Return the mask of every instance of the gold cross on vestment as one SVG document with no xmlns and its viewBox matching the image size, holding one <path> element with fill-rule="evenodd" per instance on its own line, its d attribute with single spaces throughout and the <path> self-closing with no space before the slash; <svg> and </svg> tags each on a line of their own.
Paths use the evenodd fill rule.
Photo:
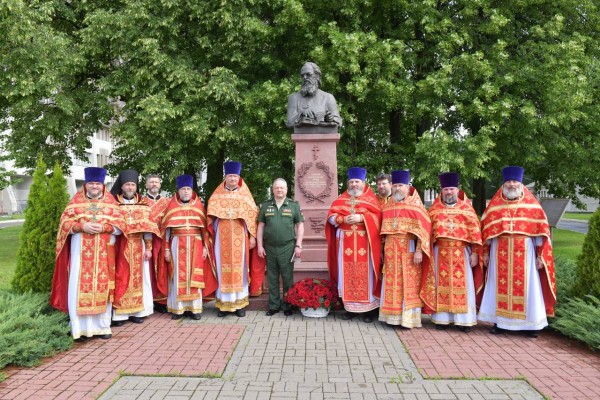
<svg viewBox="0 0 600 400">
<path fill-rule="evenodd" d="M 132 218 L 131 211 L 129 211 L 128 214 L 129 215 L 128 220 L 128 224 L 132 224 L 134 223 L 134 219 Z"/>
<path fill-rule="evenodd" d="M 359 204 L 360 203 L 357 199 L 356 201 L 356 197 L 352 196 L 349 202 L 350 206 L 351 206 L 350 209 L 351 214 L 355 214 L 355 205 Z"/>
<path fill-rule="evenodd" d="M 447 224 L 447 225 L 449 232 L 450 233 L 452 234 L 454 229 L 456 226 L 456 225 L 452 219 L 450 219 Z"/>
<path fill-rule="evenodd" d="M 233 219 L 233 212 L 234 214 L 233 208 L 230 207 L 228 211 L 228 213 L 229 219 Z"/>
<path fill-rule="evenodd" d="M 514 221 L 511 220 L 509 223 L 509 228 L 511 232 L 514 230 Z"/>
<path fill-rule="evenodd" d="M 96 216 L 101 209 L 102 208 L 98 207 L 98 203 L 97 202 L 93 202 L 88 206 L 87 211 L 87 212 L 92 214 L 91 222 L 96 222 L 97 219 Z"/>
</svg>

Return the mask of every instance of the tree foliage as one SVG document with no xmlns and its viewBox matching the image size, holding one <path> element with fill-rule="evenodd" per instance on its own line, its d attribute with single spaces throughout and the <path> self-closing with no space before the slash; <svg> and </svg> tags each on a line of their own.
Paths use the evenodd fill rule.
<svg viewBox="0 0 600 400">
<path fill-rule="evenodd" d="M 559 195 L 574 197 L 576 189 L 591 197 L 600 197 L 600 178 L 593 169 L 600 156 L 598 45 L 600 21 L 596 1 L 546 0 L 385 1 L 243 0 L 189 2 L 184 0 L 98 1 L 10 1 L 0 5 L 0 31 L 6 39 L 0 46 L 0 61 L 6 73 L 0 77 L 0 121 L 14 133 L 6 138 L 6 149 L 20 166 L 33 166 L 33 155 L 22 151 L 44 143 L 45 159 L 68 165 L 65 147 L 82 156 L 92 130 L 109 125 L 116 142 L 114 170 L 127 166 L 164 175 L 166 183 L 182 172 L 195 173 L 207 167 L 210 181 L 204 191 L 210 193 L 221 174 L 221 163 L 225 157 L 244 161 L 243 175 L 257 193 L 276 177 L 293 178 L 293 145 L 284 124 L 286 96 L 299 88 L 298 70 L 307 59 L 316 62 L 323 71 L 323 89 L 335 95 L 344 121 L 338 155 L 340 174 L 351 165 L 364 165 L 372 175 L 395 168 L 411 168 L 418 188 L 437 187 L 437 173 L 447 170 L 459 171 L 467 184 L 472 178 L 497 184 L 502 165 L 522 164 L 532 180 Z M 475 195 L 484 196 L 482 183 Z"/>
<path fill-rule="evenodd" d="M 13 289 L 21 294 L 30 291 L 44 293 L 50 291 L 55 262 L 55 245 L 60 217 L 68 202 L 68 195 L 66 189 L 66 182 L 60 166 L 56 164 L 51 179 L 46 176 L 47 167 L 42 158 L 39 157 L 28 199 L 28 205 L 25 212 L 25 221 L 20 236 L 20 244 L 17 254 L 17 262 L 12 284 Z"/>
<path fill-rule="evenodd" d="M 577 266 L 576 270 L 577 278 L 573 290 L 575 295 L 581 297 L 588 295 L 594 296 L 600 299 L 600 208 L 591 217 L 588 224 L 589 229 L 583 243 L 582 250 L 577 259 Z"/>
</svg>

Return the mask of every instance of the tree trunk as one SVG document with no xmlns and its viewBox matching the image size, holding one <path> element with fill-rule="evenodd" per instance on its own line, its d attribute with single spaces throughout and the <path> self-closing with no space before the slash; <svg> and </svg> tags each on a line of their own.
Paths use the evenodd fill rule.
<svg viewBox="0 0 600 400">
<path fill-rule="evenodd" d="M 223 164 L 225 157 L 224 149 L 220 149 L 217 153 L 214 161 L 207 164 L 207 179 L 203 187 L 203 191 L 205 195 L 206 203 L 209 197 L 219 184 L 223 183 Z"/>
<path fill-rule="evenodd" d="M 473 191 L 474 195 L 473 202 L 473 206 L 477 214 L 481 216 L 485 210 L 486 206 L 486 193 L 485 189 L 486 181 L 484 178 L 477 178 L 473 180 Z"/>
</svg>

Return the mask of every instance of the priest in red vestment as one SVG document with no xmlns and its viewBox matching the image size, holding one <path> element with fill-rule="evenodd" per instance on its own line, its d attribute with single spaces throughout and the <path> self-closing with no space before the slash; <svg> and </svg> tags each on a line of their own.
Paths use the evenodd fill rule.
<svg viewBox="0 0 600 400">
<path fill-rule="evenodd" d="M 383 207 L 383 220 L 381 230 L 384 242 L 384 261 L 379 320 L 390 325 L 406 328 L 421 327 L 421 309 L 423 305 L 420 295 L 422 280 L 422 271 L 429 267 L 431 256 L 430 242 L 431 226 L 430 219 L 418 193 L 414 187 L 410 185 L 410 172 L 406 170 L 392 171 L 392 200 Z"/>
<path fill-rule="evenodd" d="M 522 183 L 524 170 L 517 166 L 509 166 L 502 170 L 504 183 L 491 200 L 482 217 L 483 263 L 488 267 L 485 288 L 478 316 L 479 320 L 494 323 L 491 333 L 497 334 L 505 330 L 524 331 L 531 337 L 537 337 L 539 331 L 548 325 L 547 316 L 553 316 L 556 302 L 556 287 L 554 261 L 549 226 L 546 215 L 537 199 L 533 195 Z"/>
<path fill-rule="evenodd" d="M 361 313 L 363 322 L 369 323 L 373 321 L 374 314 L 379 306 L 379 299 L 381 272 L 380 258 L 381 254 L 381 247 L 379 235 L 379 230 L 381 222 L 381 211 L 376 196 L 366 182 L 366 169 L 358 167 L 353 167 L 348 170 L 348 189 L 333 202 L 329 211 L 326 226 L 327 254 L 327 260 L 330 277 L 336 283 L 346 311 L 342 318 L 346 320 L 353 318 L 356 313 Z"/>
<path fill-rule="evenodd" d="M 139 173 L 131 168 L 120 172 L 111 190 L 111 194 L 114 196 L 121 208 L 123 216 L 125 229 L 124 235 L 117 238 L 116 247 L 117 252 L 115 297 L 113 305 L 113 326 L 121 326 L 128 320 L 135 323 L 143 323 L 145 317 L 153 314 L 153 296 L 151 278 L 150 262 L 152 258 L 153 238 L 160 235 L 156 221 L 151 216 L 151 208 L 138 192 Z"/>
<path fill-rule="evenodd" d="M 212 238 L 209 233 L 205 210 L 201 200 L 193 190 L 193 175 L 181 175 L 176 178 L 177 193 L 170 201 L 161 223 L 161 235 L 164 239 L 163 254 L 160 260 L 157 272 L 157 285 L 160 292 L 167 294 L 167 309 L 172 315 L 172 319 L 179 319 L 187 315 L 194 320 L 200 320 L 203 309 L 203 298 L 210 296 L 215 292 L 217 285 L 214 267 L 214 258 Z"/>
<path fill-rule="evenodd" d="M 72 338 L 99 336 L 104 339 L 112 337 L 110 325 L 115 283 L 115 252 L 114 247 L 116 236 L 121 234 L 124 228 L 121 210 L 113 197 L 106 189 L 104 185 L 107 170 L 97 167 L 89 167 L 84 170 L 85 178 L 85 185 L 71 200 L 62 214 L 58 230 L 56 250 L 56 263 L 53 278 L 50 304 L 55 308 L 69 314 Z"/>
<path fill-rule="evenodd" d="M 146 177 L 146 187 L 147 191 L 144 198 L 151 208 L 151 217 L 157 224 L 160 232 L 161 221 L 164 215 L 164 212 L 169 203 L 170 199 L 161 195 L 161 189 L 162 179 L 157 175 L 151 174 Z M 166 293 L 161 293 L 158 289 L 156 279 L 156 271 L 157 271 L 159 255 L 161 251 L 163 243 L 163 238 L 158 236 L 153 236 L 152 247 L 152 259 L 149 260 L 151 274 L 150 274 L 154 304 L 154 311 L 161 313 L 167 312 L 166 303 Z"/>
<path fill-rule="evenodd" d="M 421 291 L 421 296 L 425 304 L 425 313 L 433 313 L 431 318 L 437 329 L 444 329 L 452 323 L 462 331 L 467 333 L 477 322 L 476 296 L 483 288 L 483 270 L 480 262 L 481 244 L 481 231 L 478 217 L 470 202 L 463 191 L 459 189 L 459 174 L 452 172 L 440 174 L 441 193 L 428 210 L 432 225 L 433 263 L 423 271 L 424 284 Z"/>
<path fill-rule="evenodd" d="M 215 255 L 219 286 L 216 292 L 216 305 L 219 310 L 218 317 L 224 317 L 231 313 L 243 318 L 246 314 L 245 309 L 249 304 L 249 295 L 259 295 L 265 271 L 265 260 L 259 258 L 256 251 L 252 251 L 256 245 L 258 208 L 248 187 L 240 176 L 242 166 L 240 162 L 234 161 L 224 162 L 224 182 L 215 189 L 208 202 L 208 210 L 209 225 L 215 239 Z"/>
</svg>

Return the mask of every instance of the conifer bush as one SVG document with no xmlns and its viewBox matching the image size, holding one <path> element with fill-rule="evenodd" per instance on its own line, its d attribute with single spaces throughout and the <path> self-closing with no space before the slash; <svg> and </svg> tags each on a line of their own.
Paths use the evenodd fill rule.
<svg viewBox="0 0 600 400">
<path fill-rule="evenodd" d="M 595 350 L 600 351 L 600 320 L 600 299 L 590 295 L 588 295 L 583 298 L 573 298 L 567 299 L 565 303 L 558 305 L 556 309 L 556 318 L 552 325 L 553 328 L 559 331 L 566 336 L 579 340 L 585 343 Z"/>
<path fill-rule="evenodd" d="M 573 289 L 573 295 L 580 297 L 589 295 L 600 299 L 600 207 L 592 216 L 588 224 L 589 229 L 583 243 L 582 250 L 577 259 L 577 281 Z"/>
<path fill-rule="evenodd" d="M 14 290 L 19 293 L 24 293 L 30 291 L 41 293 L 50 291 L 52 278 L 55 262 L 55 250 L 57 231 L 60 217 L 68 201 L 68 195 L 66 191 L 66 181 L 59 165 L 55 165 L 51 179 L 46 176 L 47 167 L 43 160 L 39 157 L 28 199 L 28 204 L 25 214 L 25 220 L 20 237 L 20 246 L 17 252 L 17 260 L 15 274 L 11 283 Z"/>
<path fill-rule="evenodd" d="M 0 290 L 0 368 L 10 365 L 19 366 L 32 366 L 39 365 L 41 358 L 49 356 L 68 349 L 72 346 L 73 340 L 69 333 L 70 329 L 67 315 L 52 309 L 48 301 L 50 295 L 43 293 L 32 293 L 18 294 Z"/>
</svg>

